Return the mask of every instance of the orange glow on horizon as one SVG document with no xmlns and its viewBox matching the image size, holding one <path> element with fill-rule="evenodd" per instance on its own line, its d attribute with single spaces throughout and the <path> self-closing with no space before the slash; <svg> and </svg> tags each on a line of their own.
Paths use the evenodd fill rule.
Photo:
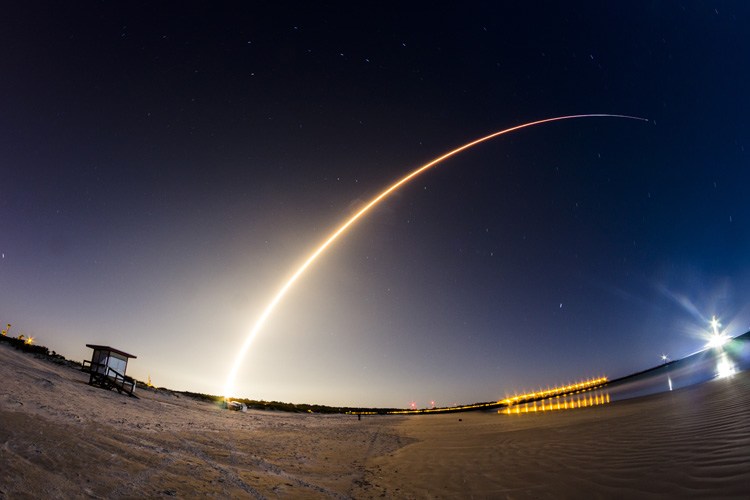
<svg viewBox="0 0 750 500">
<path fill-rule="evenodd" d="M 400 187 L 434 166 L 457 154 L 496 137 L 519 130 L 541 124 L 571 119 L 603 117 L 649 121 L 646 119 L 632 116 L 611 114 L 579 114 L 543 119 L 515 126 L 496 132 L 467 143 L 444 154 L 419 167 L 389 186 L 342 224 L 329 236 L 323 242 L 286 281 L 276 293 L 256 321 L 249 334 L 239 350 L 227 378 L 224 388 L 224 396 L 229 398 L 235 390 L 234 383 L 237 373 L 248 350 L 254 339 L 278 304 L 297 280 L 318 257 L 323 252 L 342 234 L 376 205 Z"/>
</svg>

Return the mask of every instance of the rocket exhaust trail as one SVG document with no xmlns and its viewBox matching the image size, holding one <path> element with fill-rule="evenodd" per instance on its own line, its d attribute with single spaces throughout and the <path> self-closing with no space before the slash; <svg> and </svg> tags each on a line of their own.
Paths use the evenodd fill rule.
<svg viewBox="0 0 750 500">
<path fill-rule="evenodd" d="M 465 144 L 442 155 L 414 170 L 389 186 L 341 225 L 313 252 L 276 293 L 256 321 L 249 334 L 239 351 L 231 369 L 224 388 L 224 396 L 229 397 L 234 390 L 234 380 L 244 358 L 252 342 L 272 312 L 291 287 L 306 270 L 337 238 L 375 206 L 397 189 L 429 169 L 445 160 L 477 145 L 502 135 L 526 128 L 551 122 L 573 119 L 603 117 L 629 119 L 649 122 L 648 119 L 626 115 L 608 114 L 581 114 L 556 117 L 539 120 L 511 127 L 485 136 Z"/>
</svg>

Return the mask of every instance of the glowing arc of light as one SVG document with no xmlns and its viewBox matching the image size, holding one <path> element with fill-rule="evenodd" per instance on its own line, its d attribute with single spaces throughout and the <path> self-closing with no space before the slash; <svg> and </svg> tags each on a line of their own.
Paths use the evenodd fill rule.
<svg viewBox="0 0 750 500">
<path fill-rule="evenodd" d="M 267 319 L 290 288 L 316 259 L 324 251 L 345 231 L 372 208 L 394 191 L 427 170 L 447 159 L 457 154 L 496 137 L 522 129 L 546 123 L 571 119 L 603 117 L 629 119 L 649 122 L 648 119 L 628 115 L 608 114 L 580 114 L 555 117 L 530 122 L 505 129 L 485 136 L 467 143 L 444 154 L 419 167 L 392 184 L 375 197 L 334 231 L 303 263 L 278 291 L 257 320 L 238 353 L 230 371 L 224 390 L 225 397 L 229 397 L 233 389 L 234 380 L 244 358 L 250 346 Z"/>
</svg>

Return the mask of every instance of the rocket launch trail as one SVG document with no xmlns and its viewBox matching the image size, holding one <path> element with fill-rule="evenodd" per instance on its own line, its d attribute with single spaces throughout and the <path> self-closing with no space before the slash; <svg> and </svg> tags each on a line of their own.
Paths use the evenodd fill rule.
<svg viewBox="0 0 750 500">
<path fill-rule="evenodd" d="M 401 186 L 406 184 L 426 171 L 446 160 L 466 150 L 499 136 L 523 129 L 547 123 L 566 120 L 588 118 L 615 118 L 648 121 L 648 119 L 626 115 L 608 114 L 581 114 L 549 118 L 526 123 L 495 132 L 462 145 L 446 153 L 417 168 L 393 183 L 376 196 L 352 216 L 335 229 L 285 282 L 276 292 L 253 326 L 238 352 L 230 371 L 224 389 L 224 396 L 229 398 L 234 390 L 234 380 L 245 356 L 255 338 L 273 311 L 289 290 L 315 260 L 332 244 L 356 222 Z"/>
</svg>

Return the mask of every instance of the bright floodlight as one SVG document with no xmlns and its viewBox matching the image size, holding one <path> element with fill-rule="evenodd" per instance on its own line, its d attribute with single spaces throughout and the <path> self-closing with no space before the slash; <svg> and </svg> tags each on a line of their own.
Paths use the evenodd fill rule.
<svg viewBox="0 0 750 500">
<path fill-rule="evenodd" d="M 714 315 L 710 323 L 713 329 L 713 333 L 708 337 L 708 341 L 706 344 L 706 348 L 718 348 L 722 346 L 731 340 L 731 337 L 730 337 L 724 333 L 719 332 L 718 328 L 722 325 L 721 324 Z"/>
<path fill-rule="evenodd" d="M 711 348 L 716 348 L 722 346 L 731 340 L 729 337 L 724 334 L 718 335 L 712 335 L 706 345 L 706 347 Z"/>
</svg>

